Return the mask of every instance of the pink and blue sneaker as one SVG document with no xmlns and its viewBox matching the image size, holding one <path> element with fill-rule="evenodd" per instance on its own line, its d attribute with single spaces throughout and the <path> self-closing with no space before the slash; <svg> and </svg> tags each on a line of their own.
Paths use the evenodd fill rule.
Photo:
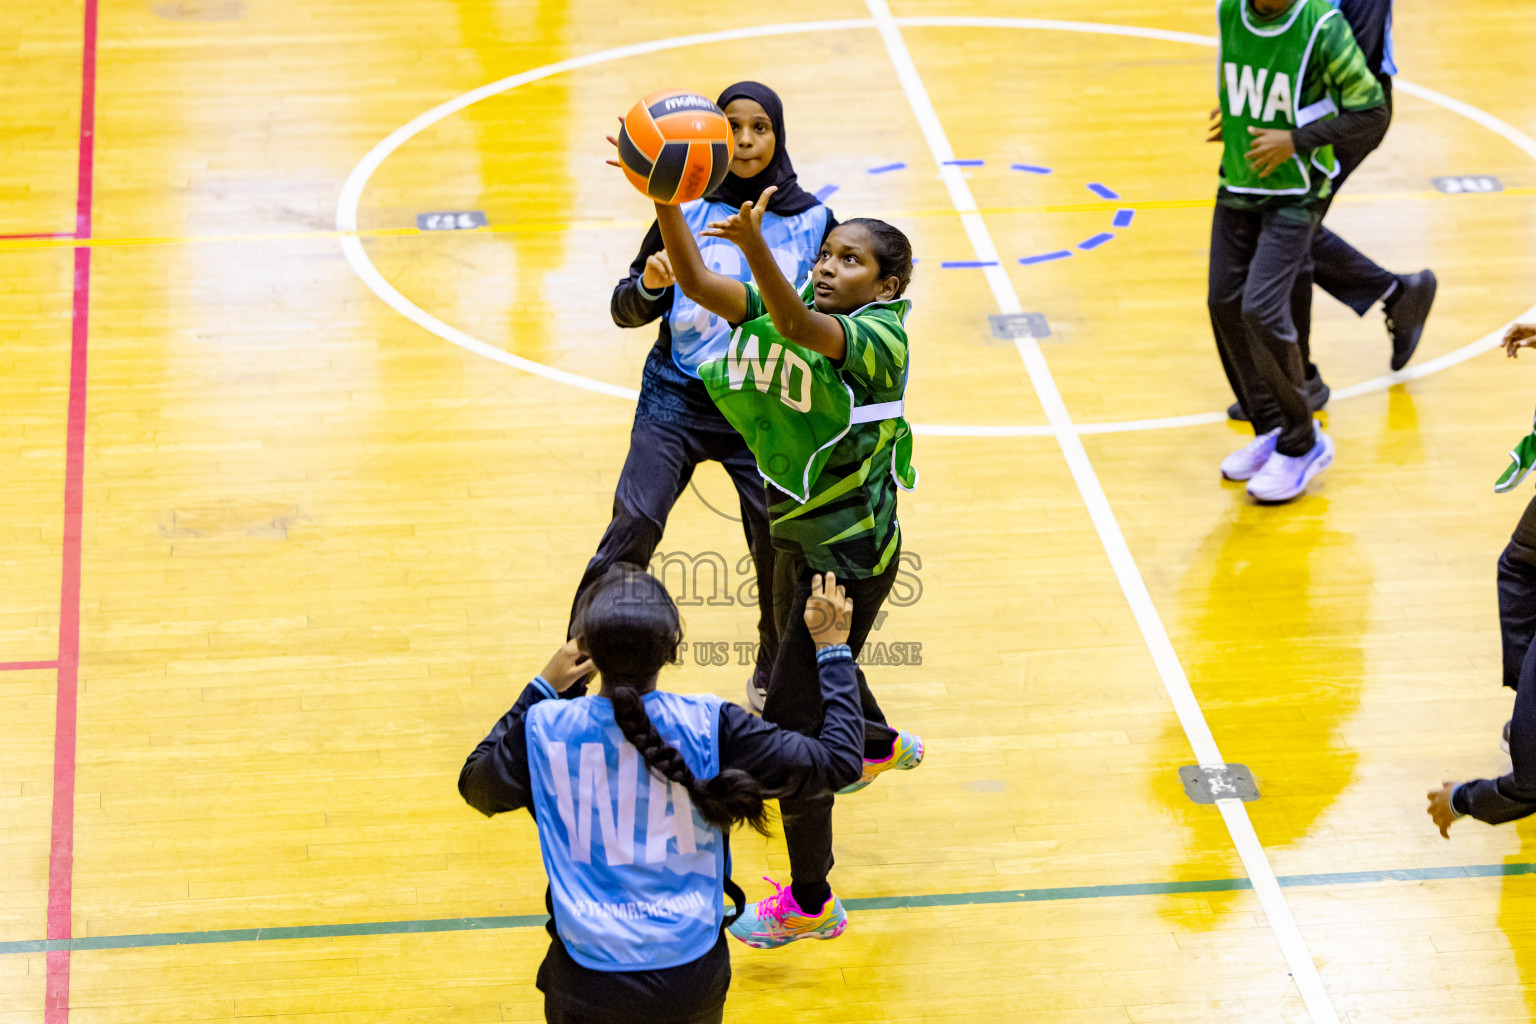
<svg viewBox="0 0 1536 1024">
<path fill-rule="evenodd" d="M 748 946 L 761 949 L 777 948 L 802 939 L 828 940 L 840 936 L 847 928 L 847 915 L 835 894 L 829 897 L 817 914 L 807 914 L 796 902 L 790 887 L 766 878 L 777 889 L 772 896 L 748 905 L 740 918 L 729 927 L 729 933 Z"/>
<path fill-rule="evenodd" d="M 877 760 L 863 759 L 863 772 L 859 780 L 837 791 L 838 795 L 847 795 L 858 791 L 870 785 L 880 773 L 893 769 L 903 771 L 911 770 L 922 762 L 924 755 L 924 744 L 920 737 L 904 730 L 897 730 L 890 756 Z"/>
</svg>

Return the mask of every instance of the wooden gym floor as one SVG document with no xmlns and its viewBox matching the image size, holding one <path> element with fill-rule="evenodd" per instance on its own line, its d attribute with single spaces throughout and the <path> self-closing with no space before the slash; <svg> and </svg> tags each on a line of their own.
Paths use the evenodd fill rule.
<svg viewBox="0 0 1536 1024">
<path fill-rule="evenodd" d="M 1396 270 L 1434 266 L 1442 288 L 1413 376 L 1388 382 L 1383 326 L 1318 296 L 1316 334 L 1338 459 L 1319 487 L 1289 508 L 1255 508 L 1215 467 L 1245 436 L 1218 415 L 1228 401 L 1202 303 L 1215 151 L 1200 141 L 1214 73 L 1207 0 L 891 0 L 756 4 L 527 0 L 11 0 L 0 15 L 0 671 L 0 1023 L 537 1021 L 543 878 L 527 817 L 483 821 L 455 793 L 460 761 L 562 638 L 571 591 L 605 524 L 651 331 L 614 329 L 606 305 L 650 214 L 604 159 L 611 118 L 648 90 L 758 78 L 781 90 L 800 179 L 844 216 L 881 215 L 912 233 L 917 250 L 911 400 L 922 486 L 901 502 L 910 576 L 875 641 L 921 646 L 921 664 L 870 666 L 889 712 L 929 741 L 926 765 L 839 803 L 837 889 L 854 911 L 844 938 L 766 953 L 737 948 L 728 1021 L 1496 1022 L 1536 1016 L 1536 826 L 1458 825 L 1445 843 L 1422 811 L 1431 783 L 1504 771 L 1493 562 L 1527 498 L 1490 492 L 1506 451 L 1530 423 L 1536 357 L 1509 364 L 1485 339 L 1536 302 L 1536 98 L 1527 85 L 1536 27 L 1520 0 L 1398 4 L 1400 86 L 1394 129 L 1335 206 L 1331 226 Z M 663 549 L 725 570 L 685 607 L 693 654 L 666 684 L 738 698 L 745 675 L 731 646 L 753 636 L 729 482 L 711 465 L 675 509 Z M 1200 759 L 1249 765 L 1262 797 L 1218 808 L 1190 801 L 1177 770 Z M 740 838 L 736 874 L 754 895 L 786 868 L 781 842 Z M 1003 310 L 1043 314 L 1049 338 L 995 340 L 986 317 Z M 481 210 L 487 228 L 419 232 L 418 214 Z M 1432 177 L 1495 175 L 1501 194 L 1442 194 Z"/>
</svg>

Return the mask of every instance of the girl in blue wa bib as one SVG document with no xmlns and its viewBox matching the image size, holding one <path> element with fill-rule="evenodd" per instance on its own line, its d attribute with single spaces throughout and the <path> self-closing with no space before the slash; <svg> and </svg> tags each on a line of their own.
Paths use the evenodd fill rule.
<svg viewBox="0 0 1536 1024">
<path fill-rule="evenodd" d="M 678 285 L 692 299 L 736 326 L 729 357 L 704 368 L 711 395 L 749 434 L 759 469 L 769 480 L 804 480 L 807 489 L 796 495 L 768 486 L 778 649 L 769 677 L 763 717 L 779 725 L 812 736 L 823 725 L 814 646 L 798 622 L 818 572 L 837 571 L 858 610 L 849 636 L 853 651 L 859 651 L 898 572 L 901 536 L 896 514 L 897 491 L 917 483 L 910 463 L 911 439 L 902 411 L 910 358 L 904 321 L 909 304 L 902 296 L 912 273 L 911 246 L 903 232 L 882 221 L 859 219 L 840 224 L 828 237 L 801 293 L 781 272 L 759 228 L 774 191 L 770 189 L 702 234 L 733 241 L 746 256 L 755 280 L 746 284 L 708 269 L 685 218 L 676 208 L 657 205 L 657 219 Z M 751 947 L 771 948 L 806 937 L 829 938 L 841 933 L 841 906 L 831 890 L 833 793 L 780 800 L 792 883 L 749 907 L 730 932 Z M 916 768 L 925 751 L 919 736 L 890 727 L 861 673 L 859 690 L 865 726 L 862 778 L 840 792 L 860 790 L 885 770 Z M 842 420 L 825 463 L 807 453 L 825 437 L 832 409 Z M 775 458 L 807 470 L 772 475 Z"/>
<path fill-rule="evenodd" d="M 776 645 L 771 576 L 773 561 L 763 489 L 753 459 L 741 437 L 718 412 L 699 379 L 698 366 L 720 355 L 729 337 L 729 324 L 685 297 L 675 286 L 657 225 L 652 224 L 626 276 L 614 289 L 610 310 L 617 326 L 636 329 L 660 318 L 659 335 L 644 368 L 629 450 L 615 493 L 611 520 L 580 582 L 573 605 L 617 561 L 649 565 L 660 542 L 670 512 L 701 461 L 719 461 L 736 484 L 742 521 L 758 584 L 758 665 L 749 684 L 749 695 L 759 709 Z M 827 233 L 836 222 L 830 210 L 800 187 L 788 152 L 782 104 L 776 93 L 758 82 L 740 82 L 726 88 L 717 99 L 732 125 L 735 145 L 731 170 L 717 192 L 679 208 L 696 233 L 772 185 L 778 188 L 762 227 L 777 261 L 795 281 L 806 276 Z M 751 276 L 740 250 L 725 240 L 712 240 L 703 256 L 715 271 L 745 281 Z"/>
<path fill-rule="evenodd" d="M 660 668 L 676 660 L 682 633 L 677 608 L 661 583 L 635 565 L 617 565 L 588 591 L 578 611 L 576 638 L 564 645 L 465 762 L 458 785 L 467 803 L 488 815 L 526 807 L 536 820 L 548 883 L 551 945 L 537 976 L 548 1021 L 569 1024 L 706 1024 L 720 1021 L 731 974 L 723 927 L 741 911 L 741 893 L 729 879 L 729 831 L 744 822 L 763 832 L 766 826 L 765 798 L 794 799 L 831 791 L 858 780 L 863 731 L 853 659 L 846 642 L 854 608 L 832 574 L 820 578 L 804 619 L 817 644 L 824 723 L 815 738 L 780 729 L 713 695 L 680 695 L 655 689 Z M 585 695 L 584 680 L 595 667 L 602 680 L 598 696 Z M 729 892 L 737 909 L 727 916 L 723 898 Z"/>
</svg>

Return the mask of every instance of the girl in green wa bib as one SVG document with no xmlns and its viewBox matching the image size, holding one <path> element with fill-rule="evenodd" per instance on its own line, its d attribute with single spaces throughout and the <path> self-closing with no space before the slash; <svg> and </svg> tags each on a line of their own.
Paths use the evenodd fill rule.
<svg viewBox="0 0 1536 1024">
<path fill-rule="evenodd" d="M 701 376 L 717 406 L 751 447 L 768 487 L 770 533 L 775 550 L 774 595 L 780 642 L 769 681 L 763 719 L 812 736 L 823 718 L 815 644 L 801 619 L 814 574 L 832 571 L 855 605 L 849 643 L 856 657 L 897 574 L 901 538 L 896 513 L 897 492 L 915 486 L 917 473 L 911 467 L 911 430 L 902 414 L 909 363 L 905 318 L 911 303 L 902 298 L 912 272 L 911 246 L 903 232 L 881 221 L 855 218 L 829 233 L 803 287 L 798 291 L 778 268 L 758 228 L 772 188 L 702 234 L 732 242 L 742 250 L 755 278 L 747 284 L 708 270 L 678 208 L 657 204 L 657 219 L 677 283 L 687 297 L 735 326 L 727 356 L 701 367 Z M 832 792 L 779 801 L 793 878 L 772 895 L 752 905 L 729 930 L 747 945 L 767 949 L 805 938 L 833 939 L 846 928 L 847 916 L 827 881 L 832 865 Z M 916 768 L 924 753 L 919 736 L 889 727 L 861 672 L 858 677 L 865 730 L 863 777 L 841 793 L 862 789 L 884 770 Z"/>
<path fill-rule="evenodd" d="M 1282 503 L 1301 497 L 1311 480 L 1333 462 L 1334 442 L 1313 420 L 1306 393 L 1305 366 L 1291 304 L 1295 285 L 1311 254 L 1314 234 L 1339 170 L 1332 143 L 1355 143 L 1379 125 L 1386 96 L 1339 11 L 1326 0 L 1218 0 L 1217 15 L 1221 31 L 1217 83 L 1223 155 L 1211 233 L 1208 307 L 1220 357 L 1255 433 L 1255 439 L 1222 461 L 1221 474 L 1227 480 L 1246 481 L 1248 495 L 1263 503 Z"/>
</svg>

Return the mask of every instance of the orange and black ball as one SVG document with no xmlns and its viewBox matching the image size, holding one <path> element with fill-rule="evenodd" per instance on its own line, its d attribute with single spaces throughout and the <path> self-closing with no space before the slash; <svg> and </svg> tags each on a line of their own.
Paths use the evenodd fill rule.
<svg viewBox="0 0 1536 1024">
<path fill-rule="evenodd" d="M 681 90 L 667 90 L 650 94 L 636 104 L 625 117 L 619 137 L 619 161 L 628 179 L 638 190 L 658 202 L 672 206 L 688 202 L 712 192 L 725 177 L 731 161 L 733 138 L 728 118 L 718 106 L 703 95 Z"/>
</svg>

